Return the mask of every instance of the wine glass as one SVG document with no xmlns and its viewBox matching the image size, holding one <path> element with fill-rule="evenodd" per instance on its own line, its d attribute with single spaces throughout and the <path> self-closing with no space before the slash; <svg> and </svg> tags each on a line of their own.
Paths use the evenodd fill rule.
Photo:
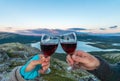
<svg viewBox="0 0 120 81">
<path fill-rule="evenodd" d="M 74 52 L 76 48 L 77 44 L 77 38 L 75 33 L 74 32 L 70 33 L 64 34 L 60 36 L 60 43 L 63 49 L 67 54 L 72 55 Z M 74 68 L 72 67 L 68 67 L 67 70 L 72 70 Z"/>
<path fill-rule="evenodd" d="M 45 34 L 43 34 L 41 38 L 40 46 L 43 53 L 45 57 L 51 56 L 55 51 L 57 48 L 59 42 L 59 38 L 55 36 L 51 35 L 52 36 Z"/>
</svg>

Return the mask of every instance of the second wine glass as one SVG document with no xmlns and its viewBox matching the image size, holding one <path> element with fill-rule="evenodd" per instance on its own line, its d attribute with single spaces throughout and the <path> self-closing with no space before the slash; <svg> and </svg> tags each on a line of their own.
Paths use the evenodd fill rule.
<svg viewBox="0 0 120 81">
<path fill-rule="evenodd" d="M 60 43 L 63 49 L 67 54 L 72 55 L 74 52 L 77 46 L 77 38 L 75 33 L 73 31 L 72 33 L 64 34 L 60 36 Z M 73 67 L 69 67 L 66 69 L 70 70 L 74 68 Z"/>
</svg>

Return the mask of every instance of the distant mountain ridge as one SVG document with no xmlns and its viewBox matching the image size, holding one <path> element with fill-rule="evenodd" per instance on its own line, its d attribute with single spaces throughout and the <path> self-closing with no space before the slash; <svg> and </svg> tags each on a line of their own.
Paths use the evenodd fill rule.
<svg viewBox="0 0 120 81">
<path fill-rule="evenodd" d="M 66 33 L 75 32 L 85 30 L 87 29 L 81 28 L 71 28 L 69 29 L 64 30 L 60 29 L 35 29 L 22 31 L 20 31 L 16 32 L 20 34 L 31 35 L 40 35 L 44 33 L 47 34 L 54 34 L 58 35 Z"/>
<path fill-rule="evenodd" d="M 28 43 L 40 41 L 40 38 L 42 37 L 38 36 L 31 36 L 23 35 L 12 33 L 4 32 L 0 32 L 0 44 L 5 43 L 17 42 L 24 43 Z"/>
<path fill-rule="evenodd" d="M 76 32 L 78 34 L 84 34 L 95 35 L 99 36 L 97 35 L 101 36 L 99 35 L 104 36 L 120 36 L 120 32 L 112 33 L 106 33 L 108 32 L 102 33 L 98 33 L 100 32 L 96 33 L 90 32 L 90 30 L 83 28 L 70 28 L 65 30 L 61 29 L 43 29 L 45 28 L 41 29 L 42 28 L 38 29 L 33 29 L 21 31 L 15 32 L 17 33 L 25 35 L 32 35 L 39 36 L 44 33 L 47 34 L 54 34 L 59 35 L 72 32 Z M 104 31 L 104 30 L 103 29 L 103 31 Z"/>
</svg>

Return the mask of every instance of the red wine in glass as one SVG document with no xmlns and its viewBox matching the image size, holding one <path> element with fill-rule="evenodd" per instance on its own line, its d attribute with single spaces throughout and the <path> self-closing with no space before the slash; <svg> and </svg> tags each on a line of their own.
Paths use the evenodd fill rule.
<svg viewBox="0 0 120 81">
<path fill-rule="evenodd" d="M 43 34 L 41 38 L 41 40 L 40 44 L 41 50 L 43 53 L 45 57 L 51 56 L 55 51 L 57 48 L 59 40 L 59 38 L 51 35 L 52 36 L 45 34 Z"/>
<path fill-rule="evenodd" d="M 64 51 L 68 54 L 72 55 L 76 48 L 77 43 L 76 42 L 72 42 L 64 43 L 65 42 L 61 43 L 61 45 Z"/>
<path fill-rule="evenodd" d="M 58 44 L 41 44 L 41 49 L 45 57 L 51 56 L 55 51 L 57 48 Z"/>
</svg>

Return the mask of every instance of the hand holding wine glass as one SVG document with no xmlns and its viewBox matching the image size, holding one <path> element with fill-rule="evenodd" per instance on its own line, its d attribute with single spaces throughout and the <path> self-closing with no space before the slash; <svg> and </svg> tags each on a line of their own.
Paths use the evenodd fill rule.
<svg viewBox="0 0 120 81">
<path fill-rule="evenodd" d="M 43 35 L 42 35 L 40 44 L 41 50 L 44 56 L 42 59 L 44 60 L 43 64 L 46 60 L 45 59 L 49 57 L 54 53 L 57 48 L 59 40 L 59 38 L 55 36 L 50 35 L 52 36 L 45 34 Z M 43 69 L 45 68 L 41 68 Z M 43 70 L 43 71 L 44 71 L 45 70 Z"/>
<path fill-rule="evenodd" d="M 21 67 L 20 72 L 20 73 L 23 77 L 25 79 L 29 80 L 34 79 L 39 76 L 41 75 L 39 74 L 48 74 L 50 71 L 49 67 L 50 65 L 50 56 L 46 58 L 44 58 L 44 55 L 43 54 L 40 54 L 33 56 L 28 62 Z M 42 59 L 43 57 L 44 59 Z"/>
</svg>

